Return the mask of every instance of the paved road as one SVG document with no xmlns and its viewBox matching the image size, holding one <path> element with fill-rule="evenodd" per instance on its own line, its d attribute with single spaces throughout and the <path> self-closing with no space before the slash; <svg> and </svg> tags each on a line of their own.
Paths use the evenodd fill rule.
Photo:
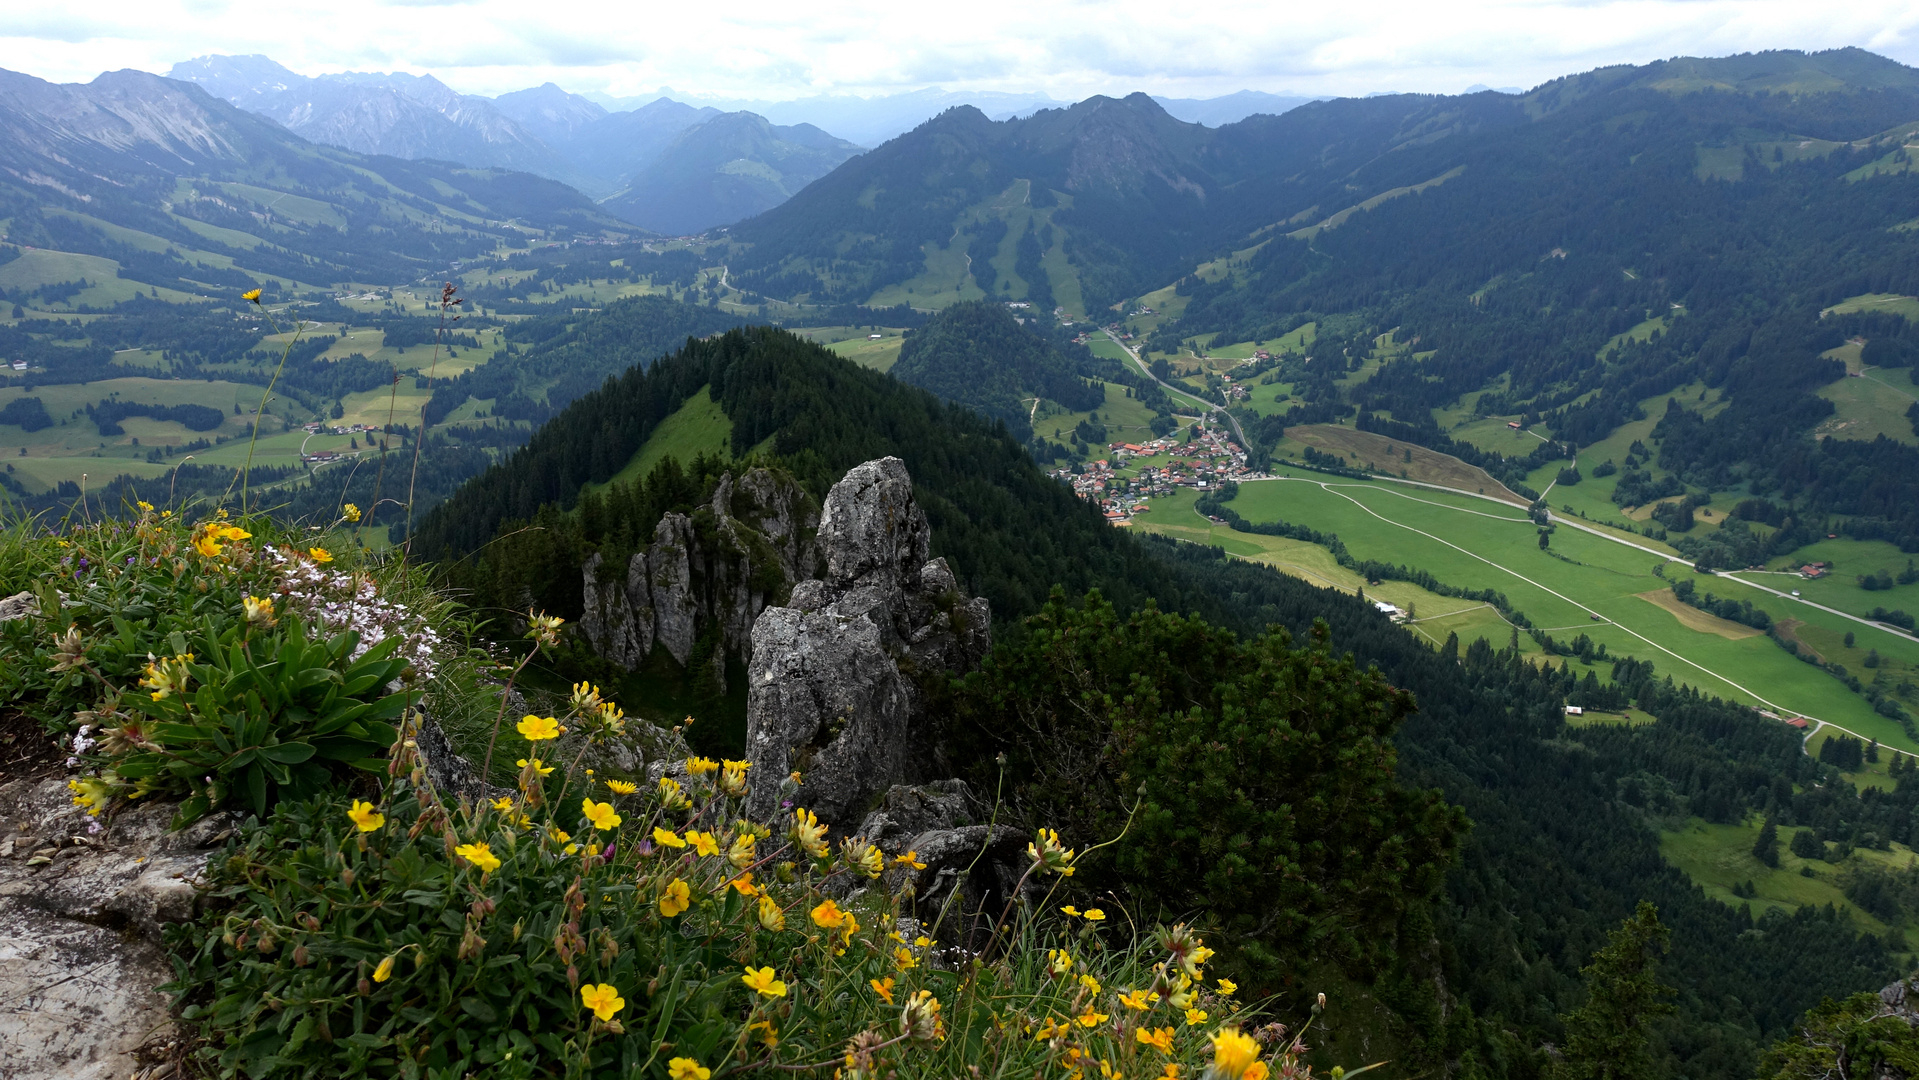
<svg viewBox="0 0 1919 1080">
<path fill-rule="evenodd" d="M 1240 446 L 1250 454 L 1252 448 L 1235 418 L 1223 407 L 1206 402 L 1194 395 L 1189 388 L 1180 388 L 1158 379 L 1141 359 L 1137 350 L 1128 346 L 1116 335 L 1109 330 L 1101 329 L 1103 333 L 1115 344 L 1124 350 L 1143 374 L 1171 393 L 1176 394 L 1208 412 L 1218 412 L 1231 427 Z"/>
</svg>

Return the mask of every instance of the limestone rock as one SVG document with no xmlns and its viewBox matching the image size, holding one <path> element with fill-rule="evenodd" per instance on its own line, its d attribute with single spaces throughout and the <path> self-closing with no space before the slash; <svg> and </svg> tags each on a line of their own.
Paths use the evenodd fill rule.
<svg viewBox="0 0 1919 1080">
<path fill-rule="evenodd" d="M 755 781 L 749 812 L 766 819 L 778 808 L 778 779 L 798 770 L 805 780 L 794 798 L 843 835 L 857 824 L 874 799 L 896 784 L 915 782 L 931 767 L 931 734 L 921 730 L 924 717 L 918 679 L 971 670 L 990 648 L 990 612 L 984 599 L 965 599 L 944 559 L 928 560 L 931 530 L 913 498 L 910 476 L 898 458 L 884 458 L 854 467 L 828 494 L 817 531 L 827 577 L 796 584 L 784 606 L 767 608 L 753 625 L 748 674 L 748 753 Z"/>
<path fill-rule="evenodd" d="M 715 657 L 715 675 L 723 678 L 725 655 L 748 657 L 754 621 L 767 605 L 784 601 L 794 584 L 817 573 L 819 558 L 814 533 L 819 520 L 817 511 L 797 484 L 766 469 L 752 469 L 736 479 L 729 473 L 721 478 L 710 501 L 690 514 L 664 514 L 647 548 L 630 555 L 622 568 L 609 565 L 598 552 L 583 566 L 584 615 L 580 627 L 599 655 L 628 670 L 640 667 L 657 645 L 683 666 L 689 663 L 702 636 L 716 631 L 721 650 Z"/>
<path fill-rule="evenodd" d="M 39 614 L 38 600 L 31 592 L 24 591 L 0 599 L 0 623 L 37 615 Z"/>
<path fill-rule="evenodd" d="M 170 1033 L 168 1001 L 156 988 L 173 976 L 157 940 L 163 924 L 193 918 L 209 850 L 230 836 L 234 818 L 215 814 L 178 833 L 167 830 L 176 807 L 161 803 L 134 804 L 101 824 L 72 804 L 62 779 L 17 780 L 0 787 L 0 1002 L 0 1074 L 12 1080 L 103 1080 L 130 1075 L 135 1067 L 134 1051 Z"/>
</svg>

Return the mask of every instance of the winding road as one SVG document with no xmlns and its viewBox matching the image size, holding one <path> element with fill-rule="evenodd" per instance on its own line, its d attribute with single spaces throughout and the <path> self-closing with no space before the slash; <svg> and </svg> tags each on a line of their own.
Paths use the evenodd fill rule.
<svg viewBox="0 0 1919 1080">
<path fill-rule="evenodd" d="M 1142 373 L 1171 394 L 1175 394 L 1207 412 L 1220 414 L 1232 429 L 1240 446 L 1250 454 L 1251 445 L 1246 438 L 1237 420 L 1225 407 L 1209 403 L 1197 397 L 1188 389 L 1180 388 L 1159 379 L 1141 359 L 1138 350 L 1128 346 L 1112 331 L 1102 328 L 1102 332 L 1116 345 L 1125 351 Z"/>
</svg>

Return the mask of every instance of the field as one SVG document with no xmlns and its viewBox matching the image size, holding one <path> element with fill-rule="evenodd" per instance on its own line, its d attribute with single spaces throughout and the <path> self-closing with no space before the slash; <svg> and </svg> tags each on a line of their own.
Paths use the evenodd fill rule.
<svg viewBox="0 0 1919 1080">
<path fill-rule="evenodd" d="M 1886 924 L 1848 902 L 1838 882 L 1841 867 L 1816 859 L 1803 859 L 1791 853 L 1788 846 L 1796 828 L 1780 828 L 1779 867 L 1770 869 L 1751 853 L 1763 823 L 1754 818 L 1739 824 L 1712 824 L 1694 818 L 1679 828 L 1661 832 L 1660 849 L 1665 858 L 1684 872 L 1711 897 L 1736 908 L 1749 903 L 1755 918 L 1771 908 L 1790 913 L 1807 904 L 1822 907 L 1830 903 L 1850 915 L 1861 928 L 1883 934 Z M 1916 857 L 1913 850 L 1895 842 L 1887 852 L 1856 848 L 1849 860 L 1903 869 Z M 1751 881 L 1757 895 L 1749 900 L 1735 895 L 1732 887 Z M 1810 878 L 1801 871 L 1811 869 Z"/>
<path fill-rule="evenodd" d="M 1285 430 L 1286 439 L 1298 444 L 1337 454 L 1359 467 L 1399 474 L 1405 479 L 1464 490 L 1472 490 L 1523 506 L 1529 501 L 1510 491 L 1483 470 L 1450 456 L 1377 434 L 1340 426 L 1323 424 L 1294 426 Z"/>
<path fill-rule="evenodd" d="M 1881 665 L 1871 673 L 1897 683 L 1919 663 L 1919 642 L 1760 592 L 1726 577 L 1704 577 L 1654 554 L 1562 526 L 1551 536 L 1551 551 L 1538 547 L 1536 527 L 1519 511 L 1480 499 L 1383 483 L 1337 480 L 1318 474 L 1280 469 L 1281 479 L 1242 483 L 1233 507 L 1250 521 L 1285 520 L 1338 534 L 1354 556 L 1422 568 L 1453 587 L 1500 590 L 1533 623 L 1564 643 L 1583 633 L 1615 654 L 1649 659 L 1663 673 L 1714 694 L 1786 714 L 1803 714 L 1917 752 L 1919 745 L 1825 672 L 1792 658 L 1765 635 L 1749 635 L 1642 598 L 1676 579 L 1694 578 L 1699 591 L 1748 600 L 1779 618 L 1798 618 L 1808 642 L 1842 651 L 1841 637 L 1849 628 L 1858 634 L 1855 656 L 1876 648 Z M 1227 534 L 1245 543 L 1266 539 Z M 1152 522 L 1162 522 L 1156 502 Z"/>
<path fill-rule="evenodd" d="M 646 476 L 658 462 L 671 455 L 686 464 L 701 454 L 730 457 L 733 425 L 708 390 L 702 389 L 661 422 L 634 456 L 609 482 L 630 483 Z"/>
<path fill-rule="evenodd" d="M 1107 442 L 1141 442 L 1156 438 L 1149 427 L 1154 415 L 1141 401 L 1126 396 L 1128 388 L 1122 384 L 1102 383 L 1105 393 L 1105 403 L 1096 410 L 1064 411 L 1052 402 L 1041 401 L 1033 415 L 1033 429 L 1037 436 L 1063 446 L 1070 445 L 1074 428 L 1082 421 L 1089 420 L 1096 411 L 1108 432 Z M 1094 459 L 1106 456 L 1106 446 L 1101 444 L 1089 448 Z"/>
<path fill-rule="evenodd" d="M 881 330 L 881 340 L 870 340 L 866 334 L 837 340 L 826 346 L 835 353 L 865 367 L 880 371 L 887 371 L 897 362 L 903 343 L 902 330 Z"/>
</svg>

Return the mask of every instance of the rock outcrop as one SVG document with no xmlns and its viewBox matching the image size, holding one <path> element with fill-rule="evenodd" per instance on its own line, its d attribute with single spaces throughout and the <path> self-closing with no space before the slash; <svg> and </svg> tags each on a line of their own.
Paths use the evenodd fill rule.
<svg viewBox="0 0 1919 1080">
<path fill-rule="evenodd" d="M 618 565 L 594 553 L 583 566 L 584 608 L 581 629 L 599 655 L 630 671 L 641 666 L 656 647 L 665 649 L 680 666 L 688 665 L 702 636 L 716 631 L 721 648 L 714 652 L 715 674 L 723 680 L 724 656 L 748 656 L 755 619 L 768 605 L 784 602 L 796 583 L 819 572 L 819 551 L 814 537 L 820 514 L 797 484 L 766 469 L 752 469 L 738 478 L 723 476 L 710 502 L 690 515 L 669 512 L 659 521 L 650 544 Z"/>
<path fill-rule="evenodd" d="M 780 802 L 778 779 L 798 771 L 804 782 L 793 798 L 843 834 L 855 827 L 878 796 L 896 784 L 920 781 L 931 762 L 918 679 L 975 668 L 990 648 L 990 613 L 985 599 L 964 597 L 944 559 L 929 559 L 930 529 L 913 496 L 910 478 L 902 462 L 890 457 L 858 465 L 831 489 L 818 522 L 818 546 L 826 567 L 825 578 L 799 581 L 784 605 L 767 607 L 753 624 L 749 649 L 747 750 L 756 781 L 749 812 L 771 818 Z"/>
<path fill-rule="evenodd" d="M 0 1074 L 12 1080 L 120 1080 L 167 1056 L 171 1027 L 167 997 L 156 989 L 173 975 L 158 941 L 163 924 L 193 918 L 210 848 L 225 841 L 233 822 L 227 815 L 213 815 L 178 833 L 167 831 L 175 806 L 153 802 L 125 807 L 101 824 L 73 805 L 61 779 L 24 779 L 0 785 Z"/>
</svg>

